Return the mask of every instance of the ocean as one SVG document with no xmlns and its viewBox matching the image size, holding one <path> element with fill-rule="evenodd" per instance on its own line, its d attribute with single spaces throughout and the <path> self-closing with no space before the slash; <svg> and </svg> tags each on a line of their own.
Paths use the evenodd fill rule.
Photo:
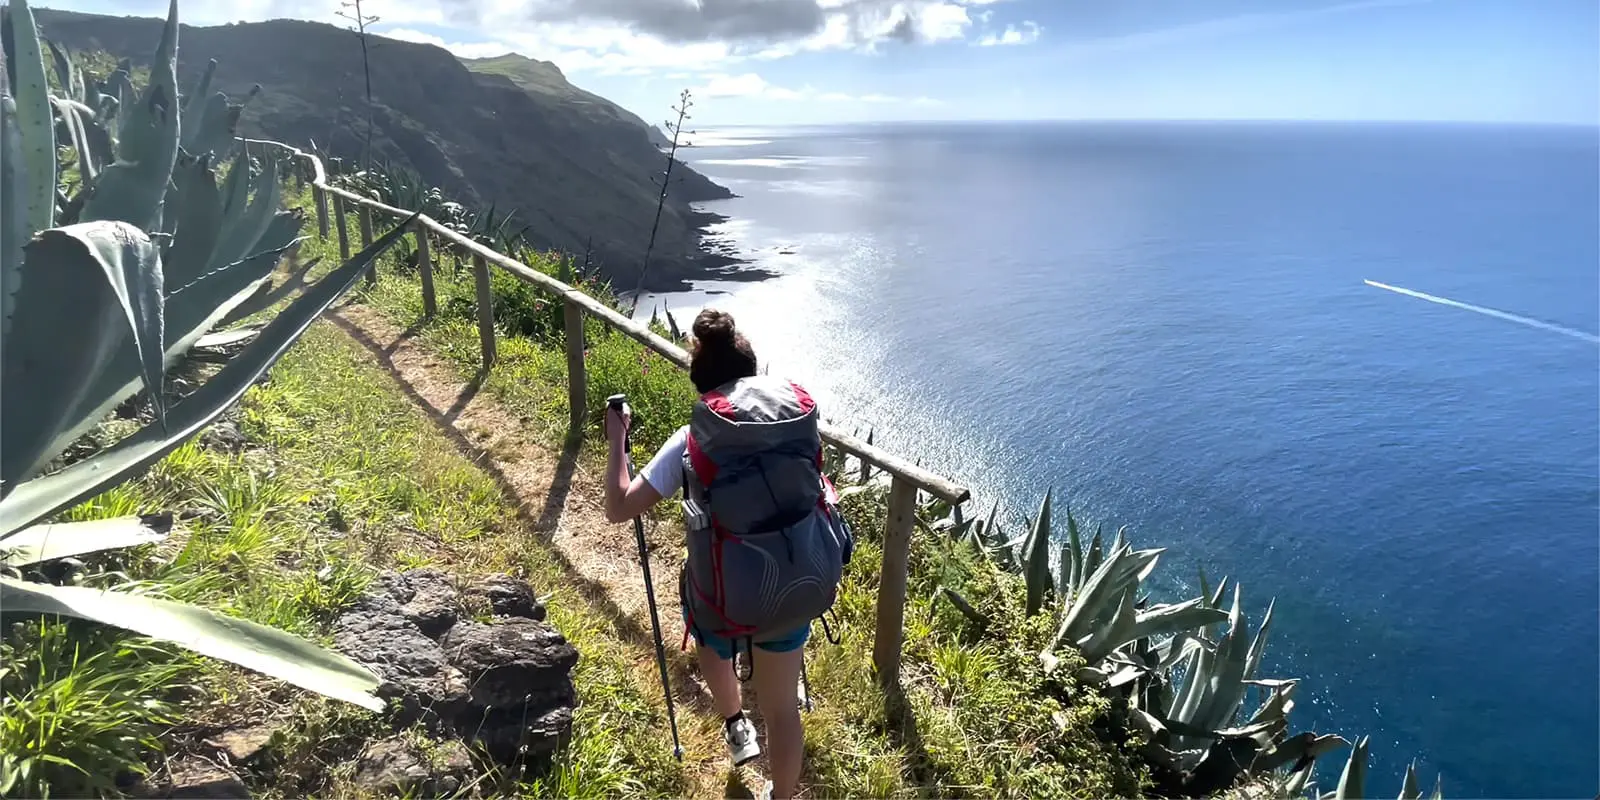
<svg viewBox="0 0 1600 800">
<path fill-rule="evenodd" d="M 741 196 L 705 206 L 729 217 L 713 234 L 778 278 L 756 283 L 706 283 L 694 292 L 642 298 L 639 314 L 670 307 L 684 324 L 705 303 L 731 310 L 769 368 L 809 385 L 829 417 L 974 488 L 974 514 L 996 498 L 1017 518 L 1034 509 L 1048 486 L 1081 517 L 1128 527 L 1134 544 L 1169 548 L 1154 576 L 1173 595 L 1196 590 L 1198 573 L 1238 580 L 1254 624 L 1277 598 L 1265 675 L 1303 679 L 1294 728 L 1371 738 L 1373 791 L 1393 795 L 1413 757 L 1425 785 L 1441 772 L 1447 797 L 1593 797 L 1600 789 L 1600 279 L 1600 136 L 1595 129 L 1474 125 L 1172 122 L 884 125 L 704 131 L 686 160 Z M 1344 753 L 1326 760 L 1335 780 Z"/>
</svg>

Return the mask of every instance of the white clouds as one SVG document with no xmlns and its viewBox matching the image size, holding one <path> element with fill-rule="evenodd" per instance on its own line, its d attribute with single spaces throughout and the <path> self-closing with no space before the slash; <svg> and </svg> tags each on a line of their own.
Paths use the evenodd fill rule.
<svg viewBox="0 0 1600 800">
<path fill-rule="evenodd" d="M 481 3 L 474 8 L 476 29 L 530 57 L 553 61 L 570 73 L 590 72 L 605 75 L 643 75 L 670 69 L 674 71 L 722 72 L 741 62 L 778 60 L 804 53 L 874 51 L 892 42 L 931 44 L 964 40 L 976 24 L 968 8 L 994 0 L 816 0 L 821 15 L 819 24 L 807 33 L 765 38 L 734 36 L 691 41 L 676 40 L 657 33 L 646 22 L 618 19 L 600 19 L 598 10 L 580 19 L 548 20 L 540 9 L 560 0 L 496 0 L 492 7 Z M 700 7 L 715 8 L 730 2 L 747 14 L 758 0 L 701 0 Z M 646 0 L 598 0 L 592 8 L 618 10 L 617 6 Z M 738 24 L 740 31 L 756 24 L 745 17 Z M 588 6 L 591 0 L 569 0 Z M 774 4 L 799 0 L 771 0 Z M 433 0 L 448 3 L 465 0 Z"/>
<path fill-rule="evenodd" d="M 1005 46 L 1030 44 L 1038 40 L 1042 32 L 1042 28 L 1037 23 L 1030 21 L 1023 21 L 1020 26 L 1007 25 L 1001 33 L 988 33 L 976 43 L 980 46 Z"/>
<path fill-rule="evenodd" d="M 917 11 L 917 25 L 921 41 L 932 42 L 961 39 L 973 22 L 965 7 L 948 3 L 935 3 L 920 7 Z"/>
<path fill-rule="evenodd" d="M 754 73 L 745 73 L 738 75 L 730 75 L 720 74 L 711 76 L 708 82 L 700 87 L 695 94 L 708 98 L 760 98 L 774 100 L 792 100 L 802 98 L 802 92 L 773 85 Z"/>
<path fill-rule="evenodd" d="M 929 105 L 937 101 L 858 90 L 850 93 L 770 84 L 750 68 L 805 54 L 877 53 L 889 48 L 935 46 L 976 41 L 990 26 L 983 20 L 1000 0 L 362 0 L 362 11 L 379 19 L 370 29 L 378 36 L 439 46 L 461 57 L 478 58 L 513 52 L 553 62 L 578 82 L 609 77 L 648 77 L 702 84 L 698 96 L 829 103 Z M 199 25 L 290 17 L 349 26 L 340 16 L 345 0 L 186 0 L 184 21 Z M 57 0 L 65 5 L 105 13 L 164 14 L 167 0 Z"/>
<path fill-rule="evenodd" d="M 776 60 L 808 52 L 870 52 L 895 44 L 932 44 L 967 40 L 976 30 L 975 14 L 998 0 L 363 0 L 363 13 L 377 17 L 376 33 L 439 45 L 463 55 L 478 55 L 500 48 L 551 61 L 567 71 L 619 75 L 655 73 L 661 70 L 725 71 L 739 62 Z M 217 0 L 185 4 L 185 21 L 196 25 L 290 17 L 344 25 L 342 0 Z M 98 12 L 164 15 L 167 0 L 65 0 L 64 5 Z"/>
<path fill-rule="evenodd" d="M 748 100 L 779 101 L 812 101 L 835 104 L 869 104 L 884 105 L 903 104 L 923 107 L 941 105 L 940 101 L 927 97 L 908 98 L 877 93 L 855 94 L 833 91 L 820 91 L 809 85 L 796 89 L 772 84 L 755 73 L 744 73 L 735 75 L 718 73 L 709 76 L 707 82 L 692 91 L 699 98 L 738 98 Z"/>
</svg>

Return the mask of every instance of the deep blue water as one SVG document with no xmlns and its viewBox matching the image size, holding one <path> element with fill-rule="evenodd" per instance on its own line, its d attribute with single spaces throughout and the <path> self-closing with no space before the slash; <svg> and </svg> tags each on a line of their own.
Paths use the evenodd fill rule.
<svg viewBox="0 0 1600 800">
<path fill-rule="evenodd" d="M 1176 590 L 1192 590 L 1198 569 L 1239 579 L 1254 620 L 1277 597 L 1269 675 L 1304 678 L 1296 727 L 1372 738 L 1373 785 L 1391 797 L 1413 756 L 1426 784 L 1442 771 L 1448 797 L 1595 797 L 1600 779 L 1600 346 L 1579 336 L 1600 332 L 1600 142 L 1595 129 L 1321 124 L 1089 123 L 735 130 L 702 136 L 689 161 L 743 197 L 709 206 L 732 219 L 719 231 L 750 258 L 784 274 L 764 284 L 705 286 L 732 295 L 678 294 L 663 301 L 686 315 L 708 299 L 733 311 L 765 362 L 811 385 L 833 418 L 877 426 L 879 443 L 920 458 L 1022 514 L 1052 485 L 1080 514 L 1129 528 L 1136 544 L 1170 547 L 1156 574 Z M 1572 328 L 1576 337 L 1370 287 L 1364 278 Z"/>
</svg>

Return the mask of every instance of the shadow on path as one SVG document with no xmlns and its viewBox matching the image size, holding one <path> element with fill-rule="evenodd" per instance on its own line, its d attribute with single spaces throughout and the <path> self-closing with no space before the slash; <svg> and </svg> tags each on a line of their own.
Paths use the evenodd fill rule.
<svg viewBox="0 0 1600 800">
<path fill-rule="evenodd" d="M 883 696 L 888 735 L 891 741 L 906 754 L 906 778 L 908 782 L 934 793 L 926 796 L 938 797 L 943 788 L 940 774 L 926 750 L 914 709 L 897 680 L 884 689 Z"/>
<path fill-rule="evenodd" d="M 570 582 L 590 604 L 602 612 L 622 640 L 641 649 L 642 655 L 653 660 L 655 640 L 652 632 L 617 606 L 604 585 L 581 573 L 550 539 L 562 515 L 576 469 L 581 442 L 570 437 L 561 454 L 538 516 L 531 513 L 531 503 L 506 475 L 491 453 L 473 443 L 454 425 L 460 414 L 478 394 L 488 375 L 483 369 L 463 387 L 447 409 L 436 408 L 407 378 L 392 358 L 401 346 L 420 331 L 420 323 L 412 325 L 387 344 L 376 341 L 363 328 L 343 316 L 343 309 L 324 317 L 369 351 L 407 397 L 420 409 L 464 456 L 493 477 L 506 502 L 516 509 L 518 518 L 537 533 Z M 674 693 L 679 702 L 686 702 L 697 712 L 711 714 L 714 706 L 708 691 L 690 673 L 690 658 L 679 652 L 675 642 L 665 642 Z M 655 587 L 661 614 L 673 613 L 672 609 L 660 608 L 661 586 Z"/>
</svg>

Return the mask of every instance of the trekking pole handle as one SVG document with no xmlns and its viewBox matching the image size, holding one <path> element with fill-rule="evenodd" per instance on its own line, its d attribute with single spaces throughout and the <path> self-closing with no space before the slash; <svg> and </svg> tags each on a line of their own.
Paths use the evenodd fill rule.
<svg viewBox="0 0 1600 800">
<path fill-rule="evenodd" d="M 628 406 L 625 394 L 618 393 L 607 398 L 607 404 L 608 408 L 631 416 L 631 411 Z M 631 450 L 631 423 L 628 430 L 625 433 L 625 449 Z"/>
</svg>

